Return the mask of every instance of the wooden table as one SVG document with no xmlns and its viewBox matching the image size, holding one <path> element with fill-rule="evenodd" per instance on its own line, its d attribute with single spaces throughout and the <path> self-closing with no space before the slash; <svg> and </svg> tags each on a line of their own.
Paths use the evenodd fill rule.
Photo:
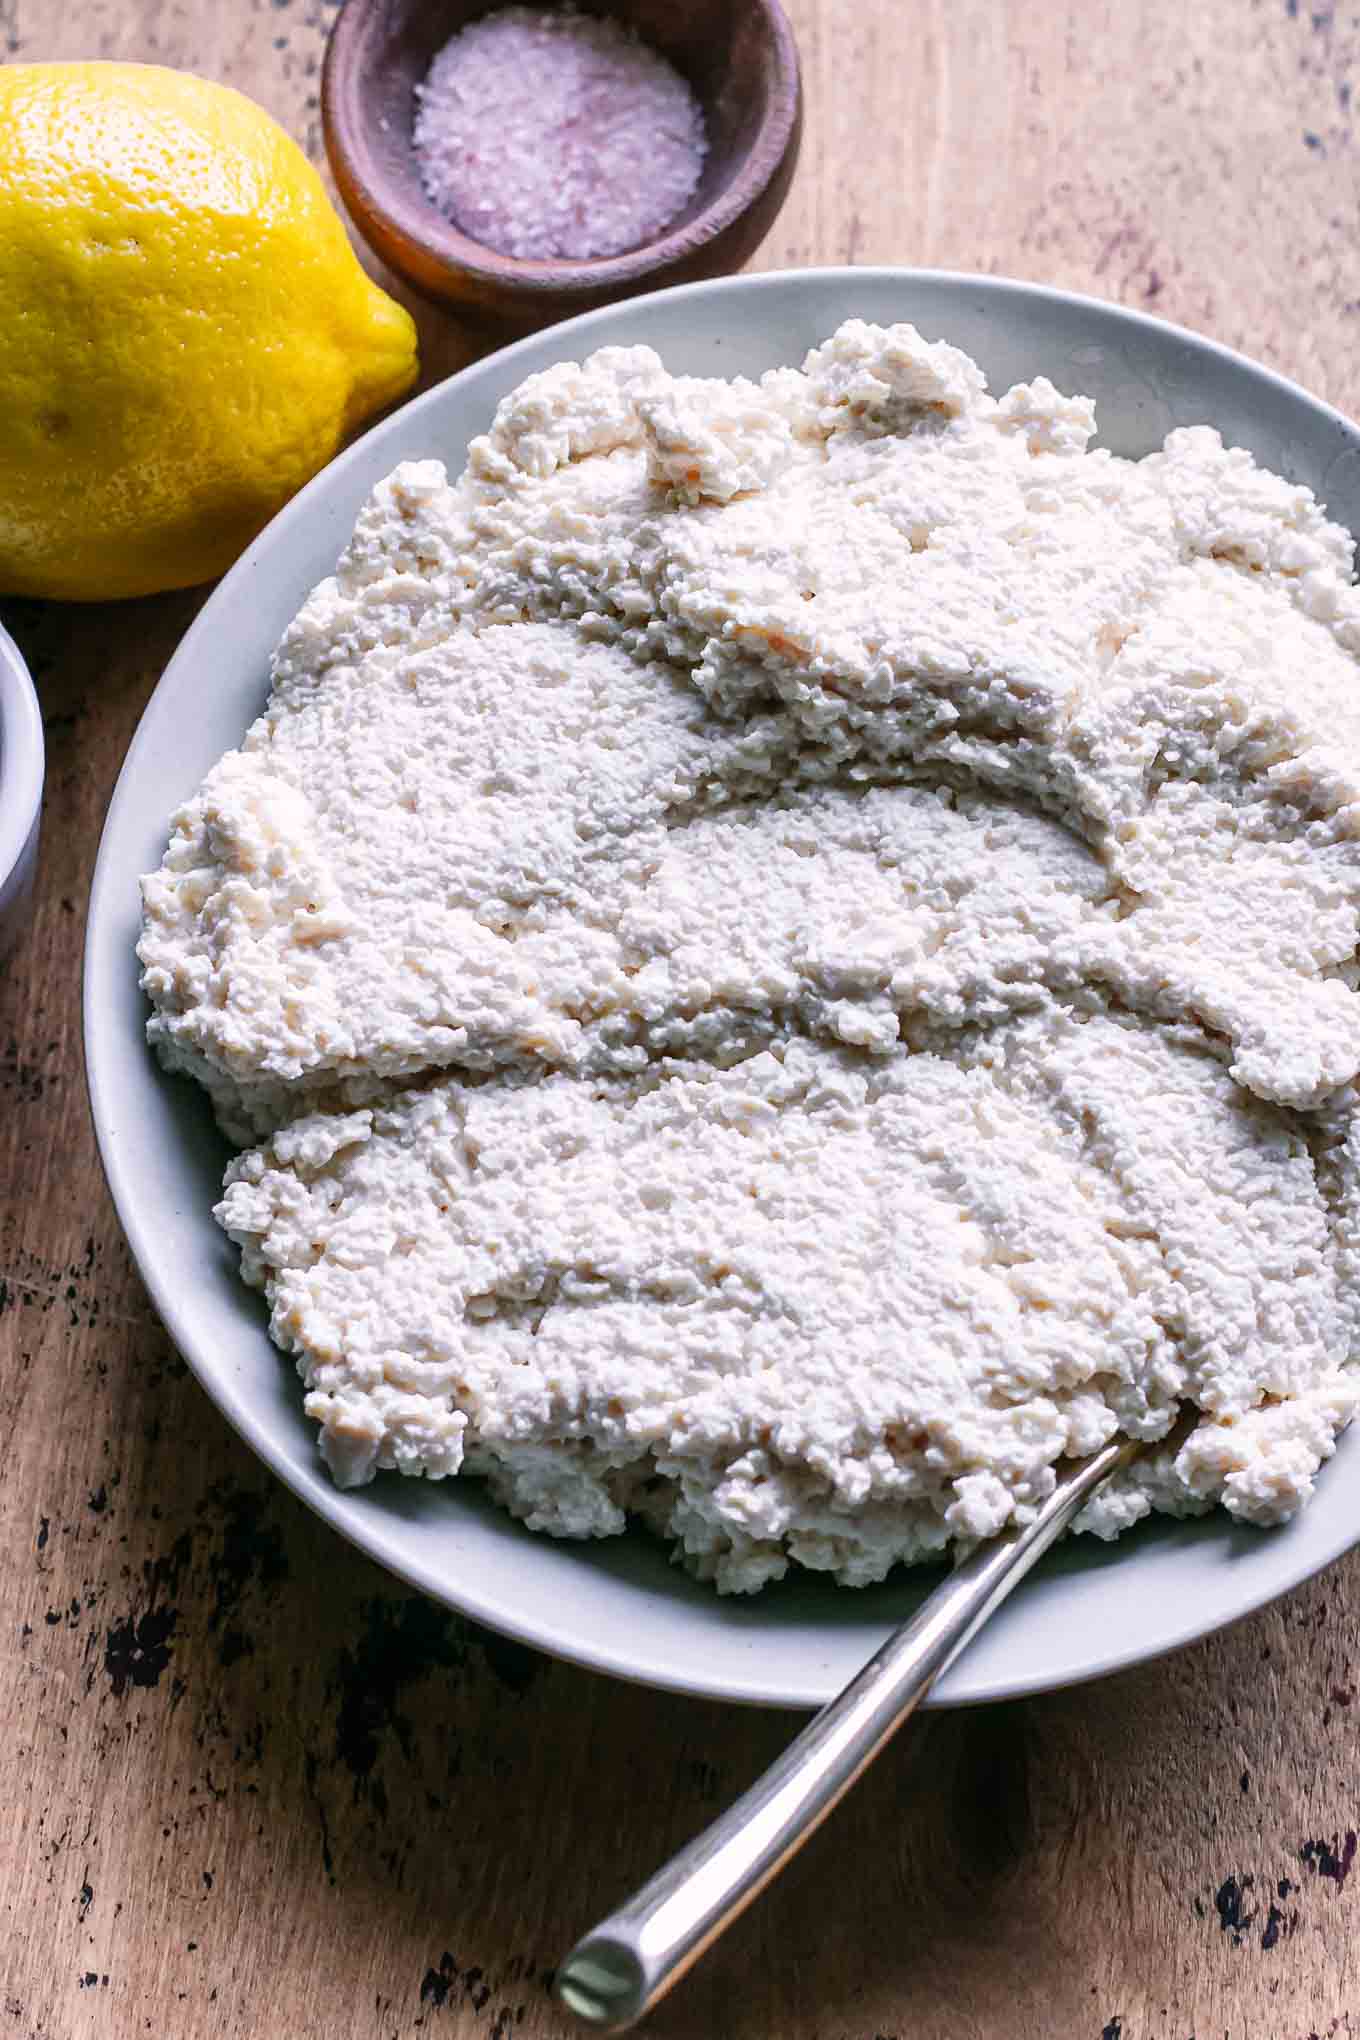
<svg viewBox="0 0 1360 2040">
<path fill-rule="evenodd" d="M 775 1755 L 795 1719 L 658 1696 L 555 1664 L 436 1610 L 347 1549 L 282 1492 L 230 1433 L 167 1344 L 133 1272 L 99 1175 L 83 1091 L 77 990 L 84 904 L 102 814 L 135 720 L 200 595 L 99 609 L 5 605 L 44 695 L 50 772 L 41 892 L 28 936 L 0 983 L 0 1428 L 7 1448 L 0 1597 L 0 2035 L 378 2040 L 424 2032 L 454 2040 L 537 2040 L 569 2031 L 546 1995 L 550 1966 L 596 1911 L 632 1886 Z M 1253 1620 L 1164 1664 L 1030 1703 L 930 1719 L 903 1739 L 788 1875 L 654 2019 L 657 2040 L 1289 2040 L 1360 2034 L 1360 1875 L 1350 1877 L 1360 1825 L 1360 1555 Z M 1360 89 L 1360 14 L 1319 0 L 857 0 L 796 0 L 810 124 L 794 192 L 761 265 L 901 261 L 1003 272 L 1093 290 L 1214 333 L 1354 410 L 1360 403 L 1360 262 L 1352 85 Z M 317 72 L 333 6 L 308 0 L 0 0 L 0 41 L 11 58 L 114 56 L 183 65 L 245 87 L 318 153 Z M 441 316 L 422 314 L 430 379 L 469 358 L 471 343 Z"/>
</svg>

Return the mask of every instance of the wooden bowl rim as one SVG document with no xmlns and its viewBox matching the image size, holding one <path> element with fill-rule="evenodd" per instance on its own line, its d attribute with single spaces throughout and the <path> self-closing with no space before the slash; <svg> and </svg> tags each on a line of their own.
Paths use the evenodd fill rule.
<svg viewBox="0 0 1360 2040">
<path fill-rule="evenodd" d="M 320 93 L 324 139 L 331 168 L 346 204 L 361 229 L 383 255 L 414 280 L 438 268 L 502 294 L 510 289 L 526 302 L 625 289 L 691 258 L 726 232 L 755 206 L 777 173 L 801 126 L 801 77 L 796 38 L 779 0 L 749 0 L 771 31 L 776 77 L 752 145 L 737 172 L 702 211 L 679 227 L 620 255 L 600 258 L 533 260 L 502 255 L 469 238 L 437 211 L 417 183 L 393 178 L 379 163 L 358 60 L 359 40 L 379 0 L 346 0 L 327 39 Z"/>
</svg>

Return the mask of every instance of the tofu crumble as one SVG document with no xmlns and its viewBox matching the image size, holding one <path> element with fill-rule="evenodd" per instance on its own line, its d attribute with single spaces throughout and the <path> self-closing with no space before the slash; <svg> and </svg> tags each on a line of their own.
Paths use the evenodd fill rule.
<svg viewBox="0 0 1360 2040">
<path fill-rule="evenodd" d="M 1312 498 L 1200 426 L 1137 462 L 1092 447 L 1094 407 L 1039 378 L 993 399 L 967 356 L 912 329 L 848 322 L 803 363 L 746 383 L 671 376 L 651 349 L 610 349 L 531 377 L 505 400 L 455 481 L 434 461 L 407 462 L 375 490 L 333 575 L 315 590 L 277 648 L 266 710 L 175 817 L 162 867 L 145 879 L 141 959 L 157 1055 L 204 1085 L 237 1154 L 217 1212 L 297 1369 L 334 1478 L 473 1473 L 534 1530 L 592 1538 L 644 1521 L 720 1591 L 754 1591 L 797 1564 L 857 1585 L 1026 1519 L 1053 1488 L 1056 1462 L 1123 1433 L 1155 1442 L 1190 1397 L 1204 1416 L 1176 1453 L 1150 1454 L 1089 1506 L 1078 1527 L 1111 1537 L 1152 1509 L 1280 1523 L 1301 1505 L 1356 1405 L 1360 613 L 1350 539 Z"/>
</svg>

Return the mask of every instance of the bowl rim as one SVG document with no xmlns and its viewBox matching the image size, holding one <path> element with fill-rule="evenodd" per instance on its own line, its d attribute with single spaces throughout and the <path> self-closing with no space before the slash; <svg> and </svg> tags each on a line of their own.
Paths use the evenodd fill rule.
<svg viewBox="0 0 1360 2040">
<path fill-rule="evenodd" d="M 28 665 L 9 631 L 0 624 L 0 885 L 7 879 L 19 863 L 41 811 L 45 769 L 45 744 L 40 704 Z"/>
<path fill-rule="evenodd" d="M 144 711 L 112 793 L 91 885 L 84 960 L 83 1028 L 91 1110 L 103 1171 L 140 1274 L 171 1337 L 217 1408 L 273 1474 L 332 1528 L 405 1583 L 494 1630 L 573 1664 L 659 1689 L 746 1704 L 815 1708 L 834 1691 L 811 1664 L 797 1685 L 758 1666 L 741 1680 L 714 1668 L 650 1664 L 593 1637 L 565 1605 L 548 1620 L 505 1607 L 472 1576 L 439 1570 L 403 1549 L 402 1532 L 291 1456 L 268 1412 L 204 1351 L 162 1233 L 166 1211 L 154 1211 L 135 1181 L 149 1172 L 125 1159 L 121 1135 L 117 1034 L 107 1028 L 105 1005 L 110 987 L 126 978 L 131 960 L 118 945 L 121 874 L 113 869 L 113 847 L 144 749 L 151 750 L 151 713 L 173 671 L 211 644 L 218 619 L 248 589 L 256 561 L 279 537 L 321 509 L 339 471 L 361 462 L 368 445 L 437 406 L 447 389 L 494 366 L 506 388 L 514 386 L 516 361 L 550 344 L 559 358 L 575 358 L 591 344 L 609 344 L 611 324 L 654 307 L 818 285 L 844 292 L 848 316 L 857 288 L 977 290 L 998 301 L 1030 299 L 1192 350 L 1258 381 L 1291 406 L 1301 404 L 1337 433 L 1341 456 L 1360 465 L 1360 427 L 1299 384 L 1236 350 L 1154 315 L 1060 287 L 982 274 L 894 265 L 840 266 L 760 272 L 686 284 L 586 312 L 492 353 L 413 399 L 373 427 L 299 492 L 243 554 L 190 625 Z M 1272 1547 L 1302 1520 L 1315 1524 L 1284 1566 L 1239 1563 L 1260 1533 L 1242 1533 L 1217 1511 L 1212 1518 L 1225 1570 L 1250 1574 L 1207 1618 L 1201 1604 L 1179 1598 L 1152 1645 L 1128 1633 L 1074 1670 L 1008 1669 L 1004 1676 L 960 1678 L 966 1655 L 924 1704 L 941 1707 L 1013 1699 L 1083 1683 L 1165 1655 L 1238 1622 L 1316 1574 L 1360 1541 L 1360 1511 L 1324 1532 L 1311 1510 L 1270 1536 Z M 1170 1537 L 1183 1526 L 1161 1522 L 1149 1534 Z M 139 1032 L 139 1056 L 152 1061 Z"/>
<path fill-rule="evenodd" d="M 467 280 L 490 292 L 515 292 L 527 305 L 635 286 L 715 241 L 751 210 L 771 183 L 801 127 L 802 89 L 797 40 L 780 0 L 750 0 L 771 28 L 776 62 L 776 84 L 739 173 L 685 223 L 618 255 L 583 259 L 526 259 L 501 254 L 466 236 L 427 200 L 428 225 L 413 207 L 409 216 L 392 210 L 382 195 L 393 183 L 378 161 L 359 62 L 359 39 L 381 0 L 346 0 L 328 38 L 322 66 L 320 96 L 323 137 L 331 170 L 351 215 L 368 239 L 370 222 L 377 223 L 403 257 Z M 386 245 L 377 252 L 415 281 Z M 411 192 L 424 196 L 417 178 Z"/>
</svg>

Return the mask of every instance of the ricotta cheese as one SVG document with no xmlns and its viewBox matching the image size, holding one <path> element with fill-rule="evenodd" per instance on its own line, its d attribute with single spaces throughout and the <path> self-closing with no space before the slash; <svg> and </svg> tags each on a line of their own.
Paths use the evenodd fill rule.
<svg viewBox="0 0 1360 2040">
<path fill-rule="evenodd" d="M 531 378 L 505 401 L 454 483 L 436 462 L 407 463 L 375 491 L 333 576 L 314 591 L 277 651 L 267 709 L 175 818 L 164 863 L 145 882 L 141 957 L 156 1052 L 206 1085 L 239 1155 L 218 1212 L 298 1369 L 334 1476 L 473 1471 L 535 1529 L 605 1536 L 640 1516 L 723 1590 L 752 1590 L 797 1562 L 853 1583 L 1025 1517 L 1052 1487 L 1055 1462 L 1114 1433 L 1159 1438 L 1186 1396 L 1206 1414 L 1176 1455 L 1152 1456 L 1087 1511 L 1083 1527 L 1111 1536 L 1152 1507 L 1278 1522 L 1301 1504 L 1356 1401 L 1355 1079 L 1360 1069 L 1360 702 L 1351 542 L 1311 497 L 1196 427 L 1138 463 L 1092 448 L 1093 406 L 1039 379 L 996 398 L 956 348 L 851 320 L 804 363 L 749 384 L 670 376 L 650 349 L 611 349 Z"/>
</svg>

